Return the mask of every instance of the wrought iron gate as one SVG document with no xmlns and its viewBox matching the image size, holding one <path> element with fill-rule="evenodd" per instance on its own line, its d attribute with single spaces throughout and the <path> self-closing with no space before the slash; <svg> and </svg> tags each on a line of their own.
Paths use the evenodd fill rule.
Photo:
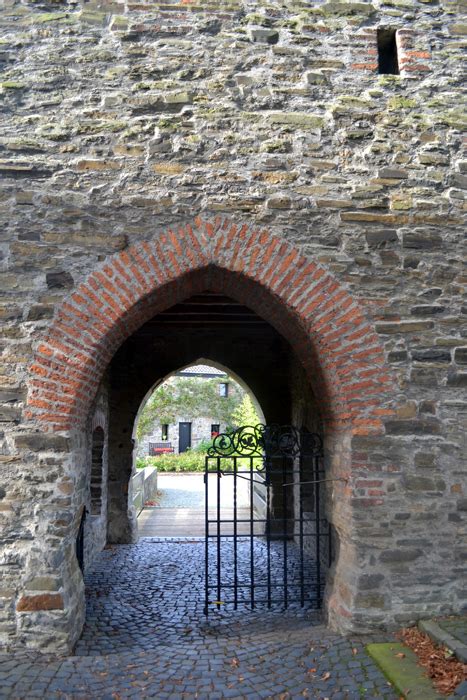
<svg viewBox="0 0 467 700">
<path fill-rule="evenodd" d="M 205 465 L 205 614 L 225 606 L 237 609 L 239 605 L 287 608 L 292 605 L 317 609 L 321 606 L 326 572 L 331 556 L 330 528 L 323 515 L 321 484 L 323 480 L 322 441 L 318 435 L 302 431 L 292 426 L 259 426 L 238 428 L 235 432 L 218 435 L 208 453 Z"/>
</svg>

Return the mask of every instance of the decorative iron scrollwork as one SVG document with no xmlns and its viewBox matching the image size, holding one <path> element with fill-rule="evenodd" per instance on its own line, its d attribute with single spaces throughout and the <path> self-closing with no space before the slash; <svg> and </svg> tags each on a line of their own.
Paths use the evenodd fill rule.
<svg viewBox="0 0 467 700">
<path fill-rule="evenodd" d="M 264 436 L 265 426 L 260 424 L 256 426 L 243 426 L 230 433 L 224 433 L 220 434 L 214 438 L 212 446 L 208 449 L 208 456 L 224 456 L 222 457 L 235 456 L 246 457 L 257 456 L 261 457 L 264 453 Z"/>
<path fill-rule="evenodd" d="M 303 456 L 316 456 L 322 453 L 322 441 L 320 436 L 314 433 L 309 433 L 290 425 L 264 425 L 260 424 L 255 426 L 243 426 L 231 432 L 221 434 L 215 437 L 212 445 L 208 451 L 208 456 L 215 457 L 264 457 L 268 458 L 284 456 L 290 457 Z"/>
</svg>

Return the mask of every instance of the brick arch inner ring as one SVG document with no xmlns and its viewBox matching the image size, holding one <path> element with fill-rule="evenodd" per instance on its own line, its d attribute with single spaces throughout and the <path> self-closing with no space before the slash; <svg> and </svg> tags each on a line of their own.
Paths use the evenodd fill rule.
<svg viewBox="0 0 467 700">
<path fill-rule="evenodd" d="M 393 392 L 382 346 L 360 303 L 321 265 L 284 240 L 269 232 L 238 225 L 227 219 L 203 220 L 196 218 L 193 223 L 164 231 L 151 240 L 137 243 L 110 257 L 88 276 L 60 306 L 46 335 L 37 345 L 29 376 L 27 416 L 46 431 L 66 431 L 84 425 L 103 373 L 119 346 L 144 323 L 158 313 L 194 294 L 209 290 L 228 295 L 247 305 L 273 326 L 288 340 L 305 370 L 322 409 L 324 423 L 350 428 L 353 433 L 379 432 Z"/>
</svg>

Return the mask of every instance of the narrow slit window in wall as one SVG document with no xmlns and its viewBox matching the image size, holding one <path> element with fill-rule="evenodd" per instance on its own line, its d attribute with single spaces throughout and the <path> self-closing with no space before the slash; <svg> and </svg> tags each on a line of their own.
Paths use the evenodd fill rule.
<svg viewBox="0 0 467 700">
<path fill-rule="evenodd" d="M 399 75 L 399 70 L 396 39 L 396 31 L 393 29 L 378 29 L 377 35 L 378 53 L 378 72 L 381 74 L 388 74 Z"/>
<path fill-rule="evenodd" d="M 169 425 L 167 424 L 162 424 L 161 427 L 161 438 L 163 441 L 167 441 L 169 437 Z"/>
<path fill-rule="evenodd" d="M 99 427 L 94 430 L 92 437 L 92 451 L 91 474 L 91 482 L 90 486 L 91 492 L 91 515 L 100 515 L 102 507 L 103 456 L 104 442 L 104 431 Z"/>
</svg>

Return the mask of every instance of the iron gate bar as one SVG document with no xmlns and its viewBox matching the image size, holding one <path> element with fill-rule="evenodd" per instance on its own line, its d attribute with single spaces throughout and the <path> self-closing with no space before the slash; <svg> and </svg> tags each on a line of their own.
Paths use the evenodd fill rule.
<svg viewBox="0 0 467 700">
<path fill-rule="evenodd" d="M 282 509 L 283 535 L 284 533 L 283 542 L 283 572 L 284 594 L 284 605 L 286 609 L 288 606 L 288 594 L 287 583 L 288 579 L 287 574 L 287 491 L 282 488 Z M 282 459 L 282 471 L 283 481 L 286 481 L 286 465 L 285 456 Z"/>
<path fill-rule="evenodd" d="M 329 526 L 325 518 L 321 517 L 320 483 L 329 480 L 323 478 L 321 440 L 317 435 L 303 432 L 292 426 L 260 426 L 244 426 L 232 433 L 216 436 L 206 458 L 205 473 L 205 614 L 209 615 L 209 605 L 233 604 L 235 610 L 241 602 L 253 608 L 264 603 L 269 608 L 277 603 L 286 608 L 293 603 L 320 608 L 324 586 L 322 579 L 322 551 L 327 555 L 327 565 L 330 561 L 331 541 Z M 221 477 L 233 477 L 232 505 L 234 517 L 223 517 L 221 499 Z M 238 516 L 238 478 L 249 483 L 248 518 Z M 209 475 L 216 480 L 216 497 L 215 520 L 211 516 L 209 506 Z M 215 582 L 211 584 L 210 559 L 210 541 L 215 546 Z M 272 573 L 272 563 L 277 557 L 282 565 L 280 583 Z M 266 571 L 258 567 L 257 558 L 264 544 L 266 551 Z M 230 539 L 234 545 L 232 564 L 223 549 Z M 305 457 L 310 457 L 313 480 L 306 480 Z M 315 485 L 308 507 L 303 485 Z M 255 509 L 255 495 L 263 504 L 263 517 L 259 517 Z M 288 472 L 298 476 L 297 482 L 287 482 Z M 222 532 L 223 525 L 233 525 L 233 531 Z M 210 600 L 210 591 L 216 591 L 216 600 Z M 254 486 L 261 486 L 265 492 L 262 496 Z M 321 543 L 327 538 L 327 548 L 322 550 Z M 312 563 L 310 555 L 310 547 L 314 540 Z M 256 473 L 263 476 L 262 482 L 254 478 Z M 287 486 L 297 486 L 297 490 L 289 492 Z M 248 530 L 239 532 L 239 526 L 244 524 Z M 255 595 L 261 591 L 266 592 L 266 597 Z M 231 591 L 234 595 L 223 596 L 223 592 Z M 281 514 L 275 512 L 280 503 Z M 248 543 L 246 548 L 239 549 L 243 543 Z M 279 589 L 283 595 L 277 597 Z M 229 469 L 224 468 L 227 460 Z"/>
<path fill-rule="evenodd" d="M 237 546 L 237 519 L 238 521 L 237 512 L 237 469 L 238 471 L 237 459 L 238 458 L 234 457 L 234 609 L 236 610 L 238 606 L 238 577 Z"/>
<path fill-rule="evenodd" d="M 251 600 L 251 604 L 252 610 L 255 606 L 254 601 L 254 555 L 253 550 L 254 524 L 252 516 L 253 512 L 254 500 L 253 502 L 254 494 L 252 485 L 253 481 L 253 461 L 254 460 L 250 459 L 250 525 L 250 573 L 251 591 L 250 596 Z"/>
<path fill-rule="evenodd" d="M 320 519 L 321 518 L 317 517 L 316 522 L 316 561 L 317 573 L 316 578 L 317 592 L 317 596 L 319 600 L 320 594 L 320 578 L 321 572 L 320 539 Z M 315 497 L 315 511 L 318 515 L 320 512 L 320 489 L 315 487 L 314 491 Z M 316 476 L 319 469 L 319 465 L 316 457 L 314 460 L 315 473 Z"/>
<path fill-rule="evenodd" d="M 299 527 L 300 549 L 300 561 L 301 583 L 301 596 L 300 600 L 302 608 L 304 605 L 304 553 L 303 549 L 304 545 L 303 536 L 303 498 L 300 492 L 299 501 Z M 299 459 L 299 483 L 302 479 L 302 473 L 303 461 L 301 457 Z M 285 492 L 284 483 L 283 485 L 283 489 Z M 294 522 L 294 529 L 295 527 L 295 520 Z"/>
</svg>

